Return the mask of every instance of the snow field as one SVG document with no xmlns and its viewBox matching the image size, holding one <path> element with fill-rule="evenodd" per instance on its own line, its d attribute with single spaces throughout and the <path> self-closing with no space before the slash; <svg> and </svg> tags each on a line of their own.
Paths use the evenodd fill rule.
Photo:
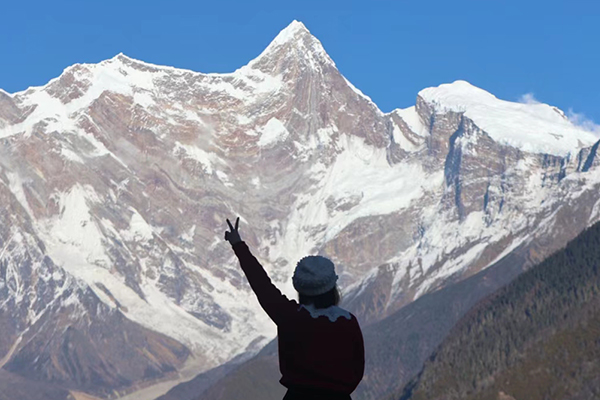
<svg viewBox="0 0 600 400">
<path fill-rule="evenodd" d="M 545 104 L 527 104 L 511 102 L 498 99 L 491 94 L 464 81 L 457 81 L 451 84 L 446 84 L 422 90 L 419 94 L 426 102 L 433 106 L 436 113 L 444 113 L 449 111 L 462 112 L 497 142 L 503 144 L 518 148 L 526 152 L 551 154 L 562 156 L 576 152 L 582 147 L 593 145 L 598 139 L 596 135 L 574 125 L 564 115 L 555 108 Z"/>
<path fill-rule="evenodd" d="M 267 317 L 250 322 L 259 312 L 260 307 L 251 293 L 239 291 L 228 282 L 216 278 L 209 272 L 199 267 L 186 263 L 186 267 L 192 269 L 210 282 L 214 289 L 210 293 L 211 299 L 231 313 L 233 318 L 231 332 L 227 333 L 204 323 L 184 310 L 158 289 L 157 282 L 146 278 L 143 273 L 140 286 L 144 294 L 144 299 L 126 285 L 125 279 L 110 268 L 111 261 L 105 250 L 102 228 L 128 241 L 147 242 L 157 233 L 157 229 L 150 226 L 137 211 L 133 209 L 129 229 L 118 233 L 108 220 L 98 221 L 92 217 L 90 205 L 99 200 L 92 187 L 75 185 L 68 192 L 57 195 L 61 211 L 59 216 L 42 224 L 45 229 L 43 235 L 49 256 L 70 274 L 89 285 L 102 302 L 115 309 L 116 303 L 95 284 L 100 282 L 107 288 L 122 307 L 126 317 L 143 326 L 171 337 L 183 343 L 196 353 L 209 354 L 213 357 L 205 367 L 215 366 L 240 352 L 257 336 L 268 338 L 274 336 L 274 328 Z M 145 260 L 139 260 L 144 269 Z M 193 227 L 188 234 L 193 234 Z"/>
</svg>

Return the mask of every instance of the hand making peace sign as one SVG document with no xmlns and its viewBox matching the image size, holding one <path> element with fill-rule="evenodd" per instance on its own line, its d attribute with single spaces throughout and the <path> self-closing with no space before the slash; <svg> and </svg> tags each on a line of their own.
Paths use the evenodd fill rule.
<svg viewBox="0 0 600 400">
<path fill-rule="evenodd" d="M 237 243 L 242 241 L 238 231 L 239 227 L 239 217 L 237 217 L 235 225 L 235 229 L 233 226 L 229 220 L 229 219 L 226 220 L 228 225 L 229 225 L 230 231 L 226 231 L 225 234 L 225 240 L 227 240 L 232 246 Z"/>
</svg>

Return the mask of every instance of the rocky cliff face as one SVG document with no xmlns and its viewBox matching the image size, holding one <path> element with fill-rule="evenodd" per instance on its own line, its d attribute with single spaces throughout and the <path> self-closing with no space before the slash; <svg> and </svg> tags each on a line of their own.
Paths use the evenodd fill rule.
<svg viewBox="0 0 600 400">
<path fill-rule="evenodd" d="M 571 124 L 551 106 L 507 103 L 463 81 L 428 89 L 419 94 L 414 107 L 385 114 L 341 75 L 317 39 L 299 22 L 293 22 L 254 61 L 230 74 L 205 74 L 148 64 L 122 55 L 95 65 L 74 65 L 45 86 L 13 94 L 0 93 L 0 294 L 1 354 L 7 354 L 5 369 L 60 383 L 69 388 L 104 394 L 177 370 L 190 353 L 198 371 L 217 366 L 240 352 L 257 350 L 275 335 L 274 327 L 260 309 L 223 238 L 225 219 L 241 215 L 241 233 L 282 289 L 292 296 L 290 277 L 297 260 L 308 253 L 324 253 L 336 262 L 349 303 L 365 322 L 378 320 L 418 297 L 478 272 L 521 245 L 532 249 L 531 259 L 541 258 L 599 218 L 596 138 Z"/>
</svg>

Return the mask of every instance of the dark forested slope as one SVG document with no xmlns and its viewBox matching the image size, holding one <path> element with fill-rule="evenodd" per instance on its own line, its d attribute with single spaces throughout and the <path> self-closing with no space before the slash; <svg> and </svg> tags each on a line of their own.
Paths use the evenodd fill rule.
<svg viewBox="0 0 600 400">
<path fill-rule="evenodd" d="M 529 400 L 556 399 L 599 399 L 600 393 L 600 224 L 595 224 L 559 251 L 480 303 L 461 320 L 423 368 L 422 372 L 405 387 L 404 391 L 391 398 L 395 399 L 426 400 L 525 399 Z"/>
</svg>

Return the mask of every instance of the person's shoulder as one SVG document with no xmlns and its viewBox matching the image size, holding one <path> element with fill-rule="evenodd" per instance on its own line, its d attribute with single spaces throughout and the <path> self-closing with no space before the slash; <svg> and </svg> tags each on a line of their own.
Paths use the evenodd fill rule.
<svg viewBox="0 0 600 400">
<path fill-rule="evenodd" d="M 347 310 L 338 306 L 332 306 L 336 309 L 336 313 L 340 316 L 345 318 L 343 319 L 350 320 L 355 319 L 355 318 L 352 313 L 351 313 Z"/>
<path fill-rule="evenodd" d="M 354 325 L 360 326 L 360 324 L 358 318 L 352 313 L 348 311 L 347 311 L 349 315 L 348 322 Z"/>
</svg>

